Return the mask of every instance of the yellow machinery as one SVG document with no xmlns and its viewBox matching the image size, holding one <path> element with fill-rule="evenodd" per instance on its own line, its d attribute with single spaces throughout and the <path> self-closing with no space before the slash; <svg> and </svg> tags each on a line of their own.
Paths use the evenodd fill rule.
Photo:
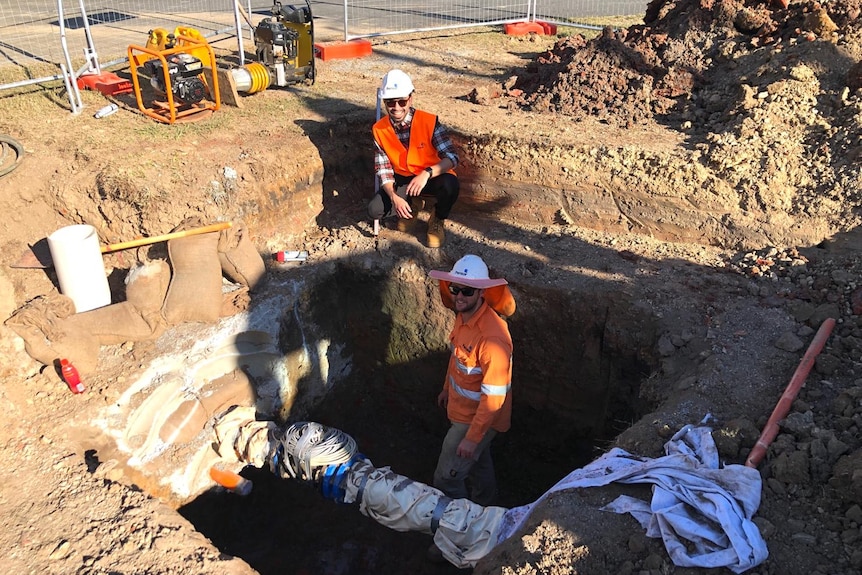
<svg viewBox="0 0 862 575">
<path fill-rule="evenodd" d="M 283 6 L 279 1 L 275 0 L 271 10 L 272 16 L 263 19 L 254 29 L 256 62 L 230 71 L 239 92 L 252 93 L 261 91 L 273 86 L 282 87 L 301 82 L 309 81 L 313 83 L 315 76 L 314 36 L 311 8 L 308 0 L 305 7 Z"/>
<path fill-rule="evenodd" d="M 129 45 L 128 51 L 132 80 L 139 109 L 146 115 L 161 122 L 172 124 L 176 122 L 196 120 L 208 116 L 220 107 L 221 102 L 216 71 L 217 64 L 212 48 L 198 31 L 188 27 L 179 26 L 172 32 L 159 28 L 150 31 L 146 46 Z M 274 0 L 270 17 L 264 18 L 254 29 L 255 51 L 256 61 L 239 68 L 230 69 L 230 79 L 238 92 L 255 93 L 273 86 L 282 87 L 302 82 L 315 82 L 315 66 L 313 21 L 309 0 L 305 0 L 305 7 L 283 6 L 279 0 Z M 145 104 L 139 75 L 148 76 L 150 85 L 158 95 L 149 106 Z"/>
<path fill-rule="evenodd" d="M 195 30 L 179 26 L 172 34 L 162 29 L 151 30 L 146 46 L 129 45 L 128 52 L 132 80 L 139 109 L 146 115 L 158 121 L 170 124 L 201 119 L 210 115 L 221 106 L 213 51 L 207 41 Z M 165 100 L 154 99 L 151 106 L 145 105 L 142 94 L 139 72 L 148 75 L 151 87 Z"/>
</svg>

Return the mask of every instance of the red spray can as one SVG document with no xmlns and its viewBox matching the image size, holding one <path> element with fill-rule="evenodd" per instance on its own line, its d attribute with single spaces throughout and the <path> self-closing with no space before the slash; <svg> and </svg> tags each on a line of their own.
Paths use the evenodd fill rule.
<svg viewBox="0 0 862 575">
<path fill-rule="evenodd" d="M 77 370 L 67 359 L 60 359 L 61 373 L 64 380 L 68 385 L 71 391 L 76 394 L 82 393 L 85 389 Z"/>
</svg>

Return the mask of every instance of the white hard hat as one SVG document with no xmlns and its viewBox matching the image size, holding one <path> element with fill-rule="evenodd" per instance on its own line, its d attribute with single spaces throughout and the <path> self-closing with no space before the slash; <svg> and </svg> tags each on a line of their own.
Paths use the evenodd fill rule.
<svg viewBox="0 0 862 575">
<path fill-rule="evenodd" d="M 414 90 L 413 84 L 409 76 L 401 70 L 393 69 L 384 76 L 379 90 L 380 98 L 382 99 L 405 98 L 411 95 Z"/>
<path fill-rule="evenodd" d="M 429 276 L 435 279 L 446 281 L 480 289 L 484 289 L 496 286 L 508 284 L 506 280 L 502 278 L 489 279 L 489 274 L 487 266 L 481 258 L 475 255 L 469 254 L 464 256 L 455 263 L 450 272 L 446 272 L 435 270 L 429 271 Z"/>
</svg>

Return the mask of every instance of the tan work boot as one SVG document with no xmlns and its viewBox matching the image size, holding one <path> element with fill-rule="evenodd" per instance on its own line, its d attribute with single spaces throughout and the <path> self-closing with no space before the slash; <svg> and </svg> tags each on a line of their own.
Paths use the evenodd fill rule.
<svg viewBox="0 0 862 575">
<path fill-rule="evenodd" d="M 398 218 L 397 225 L 398 231 L 404 233 L 412 233 L 415 228 L 419 213 L 423 208 L 425 203 L 423 198 L 418 197 L 414 197 L 408 200 L 411 207 L 412 218 L 410 219 Z"/>
<path fill-rule="evenodd" d="M 427 242 L 428 248 L 437 248 L 441 247 L 445 240 L 444 222 L 445 221 L 437 218 L 436 213 L 432 213 L 428 221 Z"/>
<path fill-rule="evenodd" d="M 412 233 L 415 228 L 416 220 L 416 214 L 411 219 L 407 219 L 398 217 L 397 224 L 397 231 L 404 233 Z"/>
</svg>

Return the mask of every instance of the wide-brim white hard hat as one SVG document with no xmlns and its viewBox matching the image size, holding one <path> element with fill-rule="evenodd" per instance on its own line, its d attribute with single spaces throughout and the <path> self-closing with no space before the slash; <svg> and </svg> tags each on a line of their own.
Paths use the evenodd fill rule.
<svg viewBox="0 0 862 575">
<path fill-rule="evenodd" d="M 504 278 L 489 278 L 488 270 L 487 266 L 481 258 L 475 255 L 467 254 L 457 261 L 449 272 L 437 270 L 433 270 L 429 272 L 429 276 L 435 279 L 445 281 L 479 289 L 485 289 L 509 283 Z"/>
<path fill-rule="evenodd" d="M 383 77 L 379 91 L 381 99 L 405 98 L 409 96 L 413 93 L 414 89 L 413 83 L 408 75 L 399 69 L 393 69 Z"/>
</svg>

